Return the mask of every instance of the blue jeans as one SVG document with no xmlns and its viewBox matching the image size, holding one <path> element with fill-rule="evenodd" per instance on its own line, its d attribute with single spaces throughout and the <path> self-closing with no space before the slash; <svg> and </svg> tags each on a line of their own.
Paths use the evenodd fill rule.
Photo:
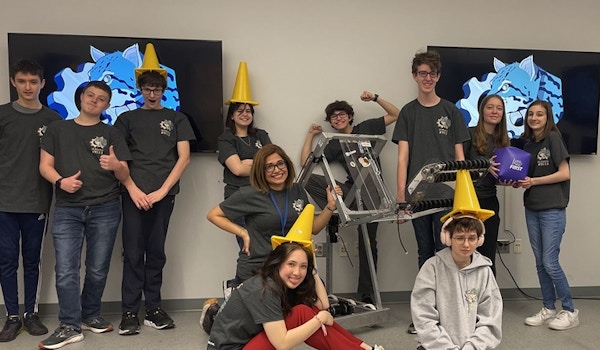
<svg viewBox="0 0 600 350">
<path fill-rule="evenodd" d="M 441 243 L 440 236 L 442 224 L 440 220 L 448 211 L 443 211 L 420 217 L 412 220 L 412 223 L 417 243 L 418 257 L 418 265 L 419 270 L 427 260 L 435 255 L 435 252 L 446 247 Z"/>
<path fill-rule="evenodd" d="M 525 213 L 530 243 L 535 257 L 538 278 L 540 283 L 544 307 L 551 309 L 555 309 L 555 303 L 557 296 L 561 300 L 563 309 L 569 311 L 574 311 L 574 307 L 570 288 L 566 277 L 559 263 L 560 244 L 566 227 L 566 209 L 553 209 L 538 211 L 525 209 Z"/>
<path fill-rule="evenodd" d="M 101 299 L 105 286 L 114 244 L 121 216 L 121 202 L 116 199 L 105 203 L 81 207 L 70 207 L 60 206 L 55 209 L 52 231 L 56 260 L 56 286 L 59 304 L 59 321 L 63 324 L 71 325 L 79 328 L 83 319 L 100 315 Z M 80 277 L 81 255 L 84 239 L 86 243 L 85 276 L 83 288 L 80 295 Z"/>
</svg>

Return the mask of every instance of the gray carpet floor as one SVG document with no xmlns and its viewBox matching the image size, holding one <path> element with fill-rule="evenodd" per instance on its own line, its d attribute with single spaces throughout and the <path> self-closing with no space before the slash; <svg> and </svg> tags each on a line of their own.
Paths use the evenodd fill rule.
<svg viewBox="0 0 600 350">
<path fill-rule="evenodd" d="M 600 300 L 575 300 L 575 305 L 580 311 L 580 327 L 565 331 L 553 331 L 544 326 L 538 327 L 530 327 L 523 324 L 524 318 L 538 311 L 541 307 L 541 302 L 533 301 L 505 301 L 503 319 L 503 341 L 497 349 L 506 350 L 511 349 L 532 349 L 557 350 L 600 349 Z M 170 312 L 177 325 L 174 329 L 160 331 L 142 325 L 142 333 L 135 336 L 120 336 L 116 330 L 105 334 L 95 334 L 86 331 L 84 342 L 67 345 L 62 349 L 73 350 L 106 349 L 147 350 L 170 349 L 206 349 L 207 336 L 199 326 L 200 311 Z M 407 349 L 415 349 L 417 345 L 417 336 L 406 334 L 406 328 L 409 322 L 409 305 L 405 303 L 384 304 L 391 310 L 390 320 L 386 323 L 371 327 L 364 327 L 350 330 L 370 345 L 376 344 L 384 346 L 386 350 Z M 37 345 L 45 336 L 34 337 L 23 331 L 14 341 L 0 344 L 1 350 L 24 349 L 37 349 Z M 41 319 L 52 330 L 59 324 L 55 316 L 45 316 Z M 117 327 L 120 321 L 120 315 L 110 314 L 103 316 Z M 302 345 L 295 349 L 311 349 L 307 346 Z"/>
</svg>

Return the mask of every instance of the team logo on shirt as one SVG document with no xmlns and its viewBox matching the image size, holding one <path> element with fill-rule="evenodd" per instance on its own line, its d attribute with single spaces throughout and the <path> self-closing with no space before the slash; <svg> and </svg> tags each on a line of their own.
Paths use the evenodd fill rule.
<svg viewBox="0 0 600 350">
<path fill-rule="evenodd" d="M 102 136 L 98 136 L 98 137 L 93 138 L 90 142 L 91 153 L 97 155 L 102 155 L 104 154 L 104 150 L 109 142 Z"/>
<path fill-rule="evenodd" d="M 160 122 L 161 135 L 171 136 L 170 135 L 174 128 L 174 123 L 170 120 L 164 120 Z"/>
<path fill-rule="evenodd" d="M 304 207 L 304 202 L 301 198 L 297 199 L 292 203 L 292 205 L 294 209 L 299 214 L 300 214 Z"/>
<path fill-rule="evenodd" d="M 263 146 L 260 140 L 256 140 L 255 145 L 255 147 L 259 149 L 263 147 Z"/>
<path fill-rule="evenodd" d="M 37 129 L 37 134 L 39 137 L 40 144 L 41 144 L 43 135 L 44 135 L 47 129 L 47 127 L 48 126 L 44 125 Z"/>
<path fill-rule="evenodd" d="M 549 164 L 549 160 L 551 156 L 550 150 L 545 147 L 543 147 L 537 154 L 537 166 L 548 166 Z"/>
<path fill-rule="evenodd" d="M 37 133 L 39 137 L 42 137 L 45 133 L 47 129 L 47 127 L 48 126 L 45 125 L 41 126 L 41 127 L 37 129 Z"/>
<path fill-rule="evenodd" d="M 436 123 L 438 128 L 438 134 L 443 135 L 447 135 L 448 131 L 451 126 L 451 120 L 446 116 L 441 116 L 437 121 Z"/>
</svg>

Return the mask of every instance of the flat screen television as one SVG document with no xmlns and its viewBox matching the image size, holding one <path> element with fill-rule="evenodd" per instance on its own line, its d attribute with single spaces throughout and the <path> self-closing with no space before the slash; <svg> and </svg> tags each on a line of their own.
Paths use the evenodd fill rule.
<svg viewBox="0 0 600 350">
<path fill-rule="evenodd" d="M 66 119 L 74 118 L 78 112 L 79 89 L 90 80 L 102 80 L 107 82 L 113 91 L 111 106 L 102 117 L 105 123 L 112 124 L 122 112 L 140 107 L 143 103 L 143 98 L 135 83 L 134 69 L 141 66 L 147 43 L 153 43 L 160 65 L 168 72 L 168 84 L 162 99 L 163 106 L 182 112 L 188 117 L 198 140 L 190 145 L 193 152 L 215 152 L 217 148 L 217 138 L 224 130 L 223 120 L 222 41 L 169 39 L 47 34 L 8 33 L 9 65 L 22 58 L 35 60 L 44 67 L 46 84 L 40 95 L 40 100 L 59 113 Z M 11 89 L 11 101 L 17 98 L 15 89 Z"/>
<path fill-rule="evenodd" d="M 522 134 L 526 110 L 529 104 L 538 98 L 552 103 L 554 119 L 564 139 L 570 154 L 596 154 L 598 141 L 598 125 L 600 98 L 600 53 L 585 52 L 510 49 L 448 47 L 429 45 L 428 49 L 435 50 L 440 53 L 442 64 L 442 74 L 436 89 L 438 95 L 455 103 L 465 117 L 466 123 L 470 126 L 476 125 L 478 118 L 477 107 L 481 97 L 491 93 L 497 93 L 503 97 L 506 107 L 509 138 L 517 138 Z"/>
</svg>

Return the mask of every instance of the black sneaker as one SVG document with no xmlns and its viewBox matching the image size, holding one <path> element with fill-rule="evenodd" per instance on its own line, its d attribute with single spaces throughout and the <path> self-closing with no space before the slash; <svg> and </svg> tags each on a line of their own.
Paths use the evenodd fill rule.
<svg viewBox="0 0 600 350">
<path fill-rule="evenodd" d="M 38 346 L 41 349 L 57 349 L 62 347 L 68 344 L 82 341 L 85 338 L 81 330 L 69 325 L 60 325 L 53 333 L 53 334 L 44 340 L 39 343 Z"/>
<path fill-rule="evenodd" d="M 128 311 L 128 312 L 123 313 L 121 322 L 119 326 L 119 335 L 134 335 L 139 334 L 140 330 L 140 325 L 138 315 L 134 313 Z"/>
<path fill-rule="evenodd" d="M 213 298 L 212 299 L 208 299 L 204 302 L 200 319 L 200 324 L 203 330 L 208 334 L 210 334 L 214 320 L 220 308 L 219 304 L 217 303 L 217 299 Z"/>
<path fill-rule="evenodd" d="M 81 325 L 82 330 L 88 330 L 94 333 L 103 333 L 112 331 L 113 327 L 111 323 L 105 320 L 100 316 L 92 317 L 83 320 Z"/>
<path fill-rule="evenodd" d="M 414 323 L 410 322 L 412 323 L 408 326 L 407 331 L 408 334 L 417 334 L 414 324 Z"/>
<path fill-rule="evenodd" d="M 368 304 L 374 304 L 374 302 L 370 294 L 363 294 L 361 300 L 363 303 Z"/>
<path fill-rule="evenodd" d="M 13 340 L 17 337 L 20 332 L 22 328 L 22 324 L 21 320 L 19 316 L 13 315 L 15 316 L 7 316 L 5 324 L 0 334 L 0 342 L 8 342 Z"/>
<path fill-rule="evenodd" d="M 144 325 L 152 327 L 156 329 L 167 329 L 175 327 L 175 324 L 173 320 L 165 311 L 159 307 L 151 310 L 146 311 L 145 319 L 144 321 Z"/>
<path fill-rule="evenodd" d="M 23 323 L 24 329 L 31 335 L 36 336 L 43 335 L 48 333 L 48 329 L 41 321 L 37 313 L 26 313 L 24 316 Z"/>
</svg>

